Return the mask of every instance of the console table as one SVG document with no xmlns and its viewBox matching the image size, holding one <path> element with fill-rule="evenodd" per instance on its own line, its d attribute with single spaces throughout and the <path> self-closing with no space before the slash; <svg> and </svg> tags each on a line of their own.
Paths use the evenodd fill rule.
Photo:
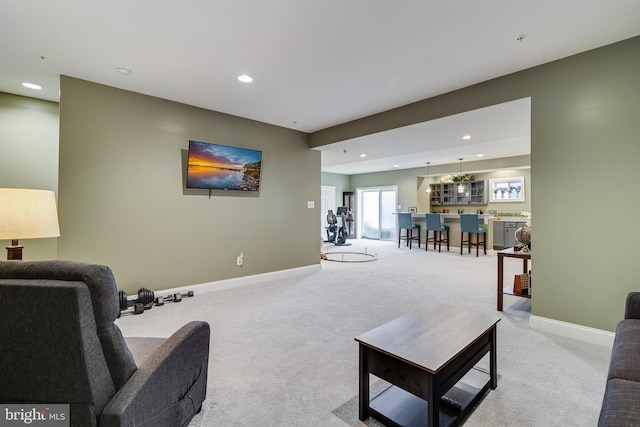
<svg viewBox="0 0 640 427">
<path fill-rule="evenodd" d="M 497 314 L 481 313 L 464 309 L 440 305 L 433 305 L 402 316 L 355 338 L 359 345 L 359 420 L 365 420 L 371 415 L 388 425 L 401 426 L 456 426 L 462 423 L 489 390 L 497 387 L 496 325 L 500 318 Z M 391 386 L 370 400 L 370 373 L 388 382 Z M 483 369 L 475 365 L 489 352 L 489 370 Z"/>
<path fill-rule="evenodd" d="M 523 260 L 523 273 L 528 273 L 528 262 L 531 258 L 531 252 L 514 251 L 513 247 L 497 251 L 498 264 L 497 269 L 497 311 L 503 311 L 503 294 L 513 295 L 521 297 L 530 298 L 529 294 L 525 295 L 515 294 L 511 292 L 504 292 L 504 288 L 503 284 L 504 278 L 504 257 L 513 258 L 518 258 Z"/>
</svg>

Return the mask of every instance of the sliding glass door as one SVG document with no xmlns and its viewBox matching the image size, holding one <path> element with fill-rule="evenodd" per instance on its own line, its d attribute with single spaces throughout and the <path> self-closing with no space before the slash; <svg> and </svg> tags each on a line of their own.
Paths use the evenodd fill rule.
<svg viewBox="0 0 640 427">
<path fill-rule="evenodd" d="M 395 240 L 396 232 L 396 220 L 395 215 L 397 203 L 397 187 L 384 187 L 382 188 L 377 188 L 357 189 L 358 197 L 358 209 L 360 220 L 358 226 L 361 238 L 366 238 L 380 240 Z"/>
</svg>

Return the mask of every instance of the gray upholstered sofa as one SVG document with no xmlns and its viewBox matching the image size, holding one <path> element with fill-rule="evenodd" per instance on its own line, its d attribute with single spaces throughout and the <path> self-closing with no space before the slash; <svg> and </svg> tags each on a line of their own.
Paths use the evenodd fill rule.
<svg viewBox="0 0 640 427">
<path fill-rule="evenodd" d="M 615 427 L 640 425 L 640 292 L 633 292 L 628 294 L 626 301 L 625 318 L 618 323 L 615 336 L 605 392 L 598 425 L 600 427 L 610 426 Z"/>
<path fill-rule="evenodd" d="M 0 402 L 20 404 L 69 404 L 71 426 L 129 426 L 166 427 L 185 426 L 201 408 L 206 394 L 210 328 L 206 322 L 193 322 L 186 324 L 167 339 L 149 338 L 124 339 L 120 330 L 114 322 L 119 313 L 116 283 L 109 267 L 66 261 L 0 261 L 0 349 Z"/>
</svg>

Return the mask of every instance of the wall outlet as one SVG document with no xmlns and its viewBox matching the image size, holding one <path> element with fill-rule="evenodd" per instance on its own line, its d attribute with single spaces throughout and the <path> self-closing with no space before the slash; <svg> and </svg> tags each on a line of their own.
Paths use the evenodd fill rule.
<svg viewBox="0 0 640 427">
<path fill-rule="evenodd" d="M 243 264 L 243 260 L 244 256 L 242 252 L 237 258 L 236 261 L 236 265 L 238 266 L 242 266 Z"/>
</svg>

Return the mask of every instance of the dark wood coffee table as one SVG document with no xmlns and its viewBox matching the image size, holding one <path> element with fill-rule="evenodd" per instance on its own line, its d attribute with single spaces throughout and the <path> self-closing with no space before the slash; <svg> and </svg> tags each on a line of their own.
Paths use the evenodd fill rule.
<svg viewBox="0 0 640 427">
<path fill-rule="evenodd" d="M 489 389 L 495 389 L 497 385 L 496 327 L 500 315 L 486 314 L 448 306 L 429 306 L 396 319 L 355 338 L 359 345 L 359 419 L 364 420 L 372 416 L 388 425 L 399 426 L 455 426 L 463 422 Z M 370 401 L 370 373 L 390 383 L 389 387 Z M 475 366 L 489 352 L 489 372 Z"/>
</svg>

